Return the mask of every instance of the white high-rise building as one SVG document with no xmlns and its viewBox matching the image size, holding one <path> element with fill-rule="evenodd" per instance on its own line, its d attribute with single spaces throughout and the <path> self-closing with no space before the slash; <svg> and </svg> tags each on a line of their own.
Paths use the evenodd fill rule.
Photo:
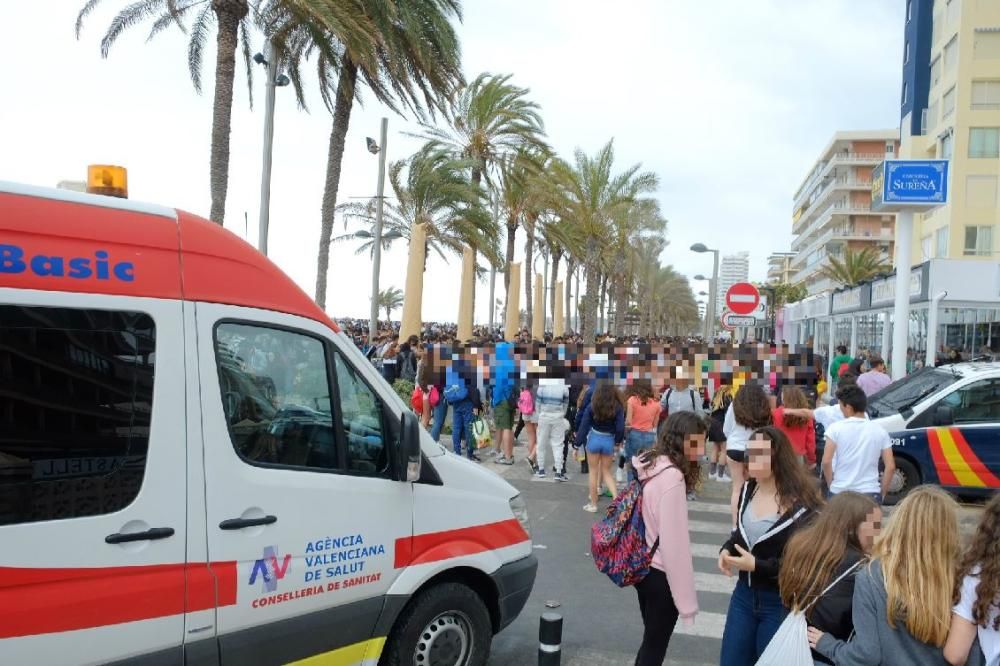
<svg viewBox="0 0 1000 666">
<path fill-rule="evenodd" d="M 725 307 L 725 295 L 729 288 L 734 284 L 747 281 L 749 274 L 749 252 L 744 251 L 735 254 L 723 256 L 720 262 L 719 277 L 716 296 L 716 318 L 720 317 Z"/>
</svg>

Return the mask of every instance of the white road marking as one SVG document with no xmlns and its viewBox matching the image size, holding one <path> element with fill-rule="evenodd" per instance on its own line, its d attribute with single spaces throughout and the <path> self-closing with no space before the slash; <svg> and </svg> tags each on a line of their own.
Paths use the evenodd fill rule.
<svg viewBox="0 0 1000 666">
<path fill-rule="evenodd" d="M 726 617 L 724 614 L 706 612 L 701 612 L 697 613 L 692 626 L 686 626 L 683 619 L 678 620 L 675 630 L 675 633 L 684 635 L 720 639 L 722 638 L 724 630 Z"/>
<path fill-rule="evenodd" d="M 715 513 L 729 515 L 731 510 L 729 504 L 725 504 L 697 501 L 687 501 L 689 511 L 693 511 Z"/>
<path fill-rule="evenodd" d="M 689 520 L 688 525 L 689 531 L 723 535 L 728 536 L 731 532 L 731 524 L 728 520 L 724 522 L 705 521 L 697 520 Z"/>
</svg>

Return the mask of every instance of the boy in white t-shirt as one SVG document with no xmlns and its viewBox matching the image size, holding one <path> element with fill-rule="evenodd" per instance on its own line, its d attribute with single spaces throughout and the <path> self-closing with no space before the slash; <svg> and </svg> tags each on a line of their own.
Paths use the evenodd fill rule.
<svg viewBox="0 0 1000 666">
<path fill-rule="evenodd" d="M 838 390 L 837 396 L 844 419 L 831 423 L 825 433 L 825 446 L 822 464 L 823 473 L 831 495 L 850 490 L 865 494 L 880 502 L 884 499 L 895 470 L 891 439 L 883 428 L 867 419 L 866 412 L 867 398 L 863 390 L 855 385 L 845 385 Z M 884 473 L 880 484 L 878 466 L 880 457 L 884 465 Z"/>
</svg>

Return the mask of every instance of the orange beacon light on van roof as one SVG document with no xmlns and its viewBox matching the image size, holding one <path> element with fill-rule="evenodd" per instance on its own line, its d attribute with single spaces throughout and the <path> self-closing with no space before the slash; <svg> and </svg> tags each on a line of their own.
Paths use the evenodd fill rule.
<svg viewBox="0 0 1000 666">
<path fill-rule="evenodd" d="M 87 193 L 96 194 L 128 199 L 127 176 L 127 170 L 123 167 L 112 165 L 88 165 L 87 172 Z"/>
</svg>

